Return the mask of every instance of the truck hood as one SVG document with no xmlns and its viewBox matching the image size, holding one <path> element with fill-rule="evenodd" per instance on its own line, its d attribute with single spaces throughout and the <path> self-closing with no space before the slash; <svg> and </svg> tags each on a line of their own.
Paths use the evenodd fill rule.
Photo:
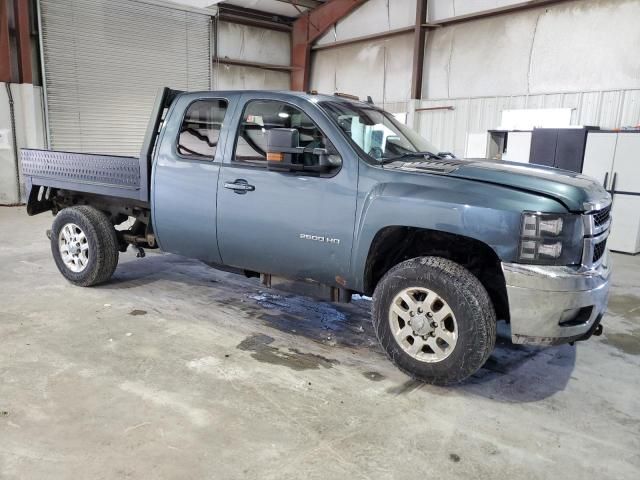
<svg viewBox="0 0 640 480">
<path fill-rule="evenodd" d="M 589 177 L 572 172 L 548 167 L 502 161 L 453 159 L 445 159 L 420 162 L 408 162 L 399 166 L 398 170 L 436 174 L 442 174 L 455 177 L 494 184 L 535 193 L 551 197 L 562 203 L 568 210 L 576 212 L 600 208 L 599 205 L 610 203 L 610 197 L 607 191 L 595 180 Z"/>
</svg>

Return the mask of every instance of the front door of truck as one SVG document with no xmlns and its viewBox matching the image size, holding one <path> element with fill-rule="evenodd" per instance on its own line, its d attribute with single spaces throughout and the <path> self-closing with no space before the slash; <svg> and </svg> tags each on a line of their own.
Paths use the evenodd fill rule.
<svg viewBox="0 0 640 480">
<path fill-rule="evenodd" d="M 191 94 L 179 97 L 167 115 L 167 122 L 163 129 L 153 169 L 152 192 L 153 226 L 160 246 L 163 250 L 212 263 L 222 263 L 217 243 L 216 196 L 218 179 L 227 133 L 225 118 L 231 117 L 233 97 L 218 98 L 205 94 Z"/>
<path fill-rule="evenodd" d="M 348 275 L 355 218 L 357 179 L 357 163 L 351 158 L 337 156 L 332 159 L 337 166 L 328 174 L 321 176 L 307 172 L 280 172 L 267 169 L 266 154 L 267 131 L 272 128 L 295 128 L 299 131 L 300 146 L 319 148 L 331 145 L 344 155 L 344 139 L 335 135 L 335 131 L 321 112 L 311 108 L 301 99 L 280 100 L 277 94 L 266 94 L 259 99 L 244 96 L 236 111 L 233 122 L 237 129 L 235 138 L 229 137 L 218 185 L 218 236 L 221 255 L 224 263 L 231 266 L 300 279 L 310 278 L 327 284 L 343 284 Z M 309 155 L 298 159 L 306 164 L 317 161 Z"/>
</svg>

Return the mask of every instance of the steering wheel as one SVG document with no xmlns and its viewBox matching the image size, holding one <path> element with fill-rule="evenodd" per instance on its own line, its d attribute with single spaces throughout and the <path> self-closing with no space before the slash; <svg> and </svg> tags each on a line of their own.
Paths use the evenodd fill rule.
<svg viewBox="0 0 640 480">
<path fill-rule="evenodd" d="M 368 153 L 370 155 L 377 159 L 379 159 L 383 157 L 384 156 L 384 152 L 381 148 L 376 146 L 371 148 Z"/>
</svg>

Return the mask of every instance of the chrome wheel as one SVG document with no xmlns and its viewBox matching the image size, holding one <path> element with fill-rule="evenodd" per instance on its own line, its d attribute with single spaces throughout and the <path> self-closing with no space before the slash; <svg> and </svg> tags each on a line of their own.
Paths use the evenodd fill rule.
<svg viewBox="0 0 640 480">
<path fill-rule="evenodd" d="M 394 297 L 389 312 L 389 322 L 391 331 L 395 339 L 405 352 L 417 360 L 430 363 L 439 362 L 447 358 L 453 351 L 457 342 L 458 334 L 457 322 L 451 308 L 441 296 L 431 290 L 421 287 L 411 287 L 403 290 Z"/>
<path fill-rule="evenodd" d="M 89 245 L 85 234 L 79 226 L 73 223 L 67 223 L 61 229 L 58 238 L 58 246 L 61 257 L 66 267 L 73 272 L 77 273 L 81 272 L 87 267 L 89 259 Z"/>
</svg>

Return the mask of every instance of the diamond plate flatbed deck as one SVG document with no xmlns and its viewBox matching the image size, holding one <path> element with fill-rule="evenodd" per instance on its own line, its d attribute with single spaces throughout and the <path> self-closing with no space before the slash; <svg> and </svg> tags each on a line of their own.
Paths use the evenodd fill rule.
<svg viewBox="0 0 640 480">
<path fill-rule="evenodd" d="M 140 162 L 138 158 L 132 157 L 52 151 L 48 150 L 22 149 L 21 156 L 22 172 L 26 182 L 32 186 L 44 186 L 117 197 L 148 201 L 148 198 L 141 198 L 141 183 Z"/>
</svg>

